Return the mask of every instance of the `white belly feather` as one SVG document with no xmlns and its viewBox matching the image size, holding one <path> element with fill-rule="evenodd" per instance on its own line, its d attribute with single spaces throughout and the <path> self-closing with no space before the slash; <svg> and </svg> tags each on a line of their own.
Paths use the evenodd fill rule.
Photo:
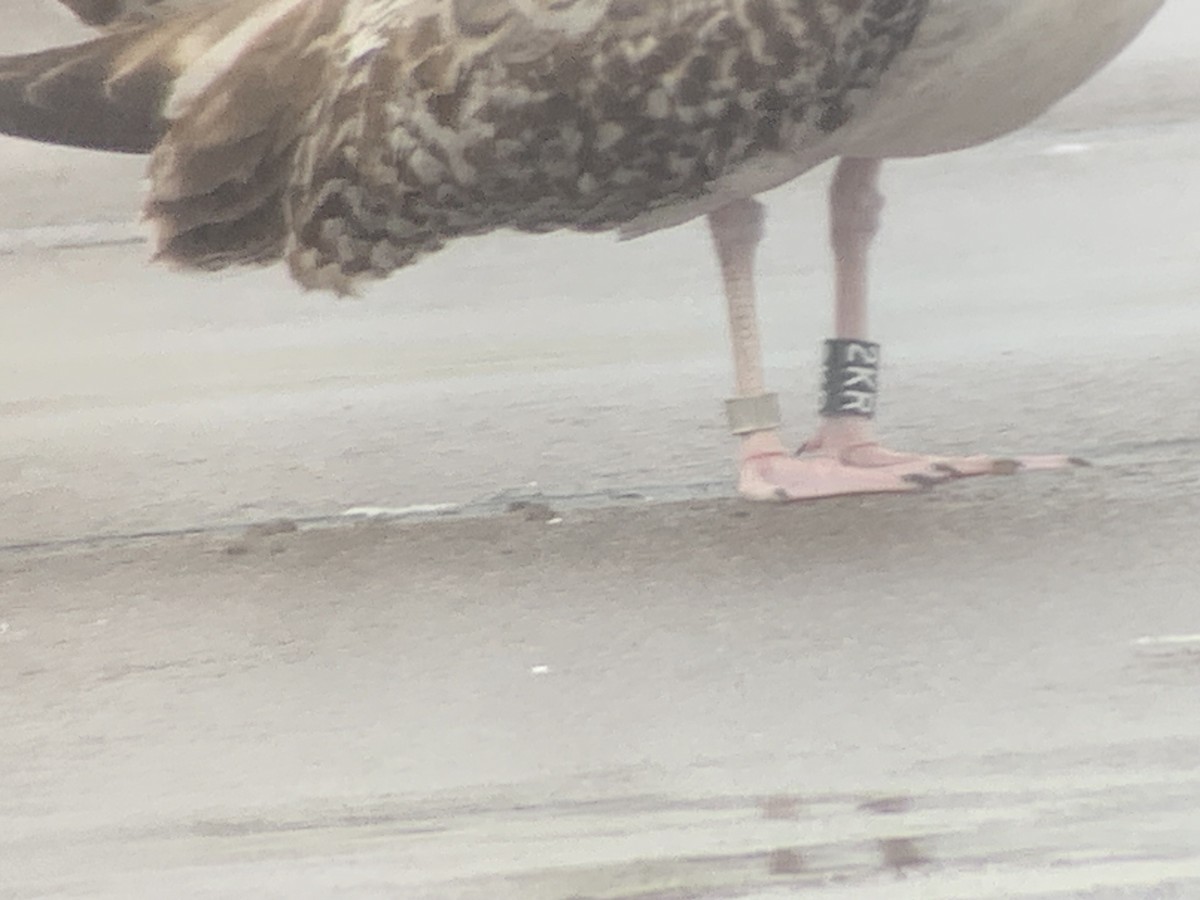
<svg viewBox="0 0 1200 900">
<path fill-rule="evenodd" d="M 718 179 L 707 196 L 643 215 L 619 229 L 622 238 L 635 237 L 709 213 L 736 198 L 752 196 L 785 183 L 833 157 L 852 156 L 871 158 L 913 157 L 953 151 L 990 141 L 1027 124 L 1088 79 L 1133 40 L 1165 0 L 933 0 L 910 45 L 889 67 L 870 101 L 849 123 L 816 145 L 810 144 L 791 153 L 765 155 Z"/>
<path fill-rule="evenodd" d="M 926 155 L 960 149 L 989 141 L 1027 124 L 1080 85 L 1125 47 L 1163 4 L 1164 0 L 933 0 L 911 44 L 883 77 L 871 106 L 838 134 L 839 154 L 882 158 Z"/>
</svg>

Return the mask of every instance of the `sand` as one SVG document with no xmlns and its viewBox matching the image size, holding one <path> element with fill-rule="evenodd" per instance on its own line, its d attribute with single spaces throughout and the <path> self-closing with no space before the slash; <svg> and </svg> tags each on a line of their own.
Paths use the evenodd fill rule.
<svg viewBox="0 0 1200 900">
<path fill-rule="evenodd" d="M 934 451 L 1069 452 L 1089 458 L 1090 469 L 958 482 L 925 493 L 762 508 L 736 500 L 719 402 L 729 389 L 723 315 L 705 230 L 696 224 L 623 246 L 603 237 L 499 235 L 464 243 L 347 303 L 299 293 L 274 269 L 206 279 L 150 268 L 134 222 L 139 161 L 0 142 L 0 429 L 0 897 L 576 898 L 837 897 L 935 898 L 1200 896 L 1200 565 L 1200 354 L 1200 175 L 1195 10 L 1176 0 L 1128 57 L 1041 123 L 985 149 L 890 167 L 873 318 L 887 361 L 881 428 L 897 445 Z M 798 443 L 813 420 L 817 349 L 829 321 L 821 171 L 772 194 L 761 271 L 768 368 Z M 78 34 L 49 5 L 24 0 L 0 50 L 29 49 Z"/>
</svg>

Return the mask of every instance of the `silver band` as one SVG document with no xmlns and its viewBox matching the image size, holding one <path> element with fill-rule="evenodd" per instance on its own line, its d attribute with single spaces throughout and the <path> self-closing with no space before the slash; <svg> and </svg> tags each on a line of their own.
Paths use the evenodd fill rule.
<svg viewBox="0 0 1200 900">
<path fill-rule="evenodd" d="M 778 396 L 774 393 L 765 393 L 757 396 L 732 398 L 726 401 L 726 414 L 731 433 L 735 435 L 743 435 L 761 431 L 773 430 L 781 425 L 781 417 Z"/>
</svg>

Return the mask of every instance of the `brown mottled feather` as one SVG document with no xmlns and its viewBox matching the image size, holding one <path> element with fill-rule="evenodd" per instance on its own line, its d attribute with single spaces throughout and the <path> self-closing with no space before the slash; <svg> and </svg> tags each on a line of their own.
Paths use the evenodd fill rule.
<svg viewBox="0 0 1200 900">
<path fill-rule="evenodd" d="M 217 77 L 193 100 L 182 103 L 161 143 L 154 150 L 149 169 L 152 188 L 144 212 L 155 226 L 158 258 L 208 270 L 233 264 L 274 262 L 283 255 L 288 231 L 285 196 L 295 183 L 297 149 L 311 137 L 311 125 L 330 70 L 328 36 L 335 33 L 341 14 L 341 0 L 310 0 L 291 9 L 237 55 L 237 66 Z"/>
<path fill-rule="evenodd" d="M 383 276 L 458 237 L 500 228 L 604 230 L 705 197 L 715 184 L 764 159 L 804 151 L 837 130 L 864 103 L 888 64 L 909 42 L 928 0 L 227 0 L 218 6 L 51 54 L 0 61 L 0 130 L 91 146 L 138 150 L 161 134 L 153 152 L 147 216 L 157 227 L 159 257 L 202 269 L 283 257 L 303 285 L 347 292 L 359 278 Z M 53 120 L 54 103 L 40 102 L 47 83 L 82 90 L 86 81 L 99 108 L 78 121 Z M 138 139 L 119 141 L 120 122 L 101 122 L 104 109 L 125 115 Z M 141 85 L 130 112 L 122 113 L 121 86 Z"/>
</svg>

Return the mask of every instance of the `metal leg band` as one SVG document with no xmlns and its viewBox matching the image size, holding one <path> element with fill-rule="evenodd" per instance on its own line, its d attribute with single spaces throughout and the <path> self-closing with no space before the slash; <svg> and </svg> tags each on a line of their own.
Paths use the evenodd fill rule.
<svg viewBox="0 0 1200 900">
<path fill-rule="evenodd" d="M 880 359 L 880 347 L 878 343 L 847 339 L 829 339 L 824 342 L 824 377 L 820 413 L 825 416 L 852 416 L 872 418 L 875 413 L 878 388 L 878 374 Z"/>
<path fill-rule="evenodd" d="M 741 435 L 776 429 L 781 425 L 781 416 L 777 393 L 766 393 L 757 396 L 732 398 L 726 401 L 726 413 L 731 433 Z"/>
</svg>

